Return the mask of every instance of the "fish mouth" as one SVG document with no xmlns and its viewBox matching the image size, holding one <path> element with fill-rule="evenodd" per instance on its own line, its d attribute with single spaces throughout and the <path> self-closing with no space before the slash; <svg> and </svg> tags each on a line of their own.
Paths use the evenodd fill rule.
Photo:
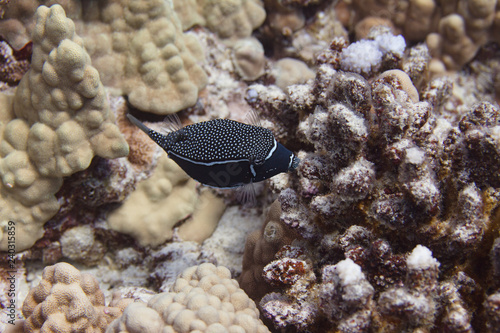
<svg viewBox="0 0 500 333">
<path fill-rule="evenodd" d="M 297 157 L 294 154 L 291 165 L 290 166 L 290 170 L 295 170 L 298 166 L 301 160 Z"/>
</svg>

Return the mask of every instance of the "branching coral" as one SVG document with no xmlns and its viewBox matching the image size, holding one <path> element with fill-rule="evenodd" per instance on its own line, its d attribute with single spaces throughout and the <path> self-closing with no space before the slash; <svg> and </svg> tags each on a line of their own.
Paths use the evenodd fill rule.
<svg viewBox="0 0 500 333">
<path fill-rule="evenodd" d="M 78 1 L 67 1 L 62 4 L 77 23 L 77 31 L 85 38 L 80 41 L 80 46 L 84 44 L 105 85 L 115 87 L 128 96 L 130 103 L 141 110 L 159 114 L 173 113 L 196 103 L 199 90 L 205 86 L 207 78 L 199 63 L 203 57 L 201 48 L 197 40 L 192 36 L 184 34 L 179 20 L 171 5 L 167 4 L 163 1 L 130 1 L 113 0 L 97 3 L 89 3 Z M 12 6 L 6 14 L 12 23 L 22 19 L 29 33 L 32 29 L 29 17 L 32 4 L 28 5 L 21 3 Z M 2 26 L 7 32 L 12 28 L 6 25 Z"/>
</svg>

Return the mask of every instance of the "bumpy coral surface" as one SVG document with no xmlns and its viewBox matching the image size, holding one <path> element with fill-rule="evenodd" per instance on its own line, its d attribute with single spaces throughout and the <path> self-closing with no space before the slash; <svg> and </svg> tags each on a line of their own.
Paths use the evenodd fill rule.
<svg viewBox="0 0 500 333">
<path fill-rule="evenodd" d="M 499 35 L 497 31 L 498 23 L 498 7 L 496 1 L 453 1 L 441 2 L 432 0 L 416 1 L 410 1 L 403 4 L 398 1 L 380 1 L 376 0 L 368 1 L 355 0 L 351 4 L 355 11 L 353 19 L 357 22 L 371 18 L 382 18 L 387 19 L 411 41 L 419 41 L 426 40 L 436 61 L 441 62 L 449 68 L 459 68 L 472 59 L 480 47 L 490 41 L 499 42 Z"/>
<path fill-rule="evenodd" d="M 409 328 L 427 330 L 433 327 L 469 331 L 474 325 L 474 309 L 482 309 L 483 296 L 473 300 L 462 292 L 465 284 L 473 285 L 477 294 L 482 283 L 498 288 L 491 277 L 496 271 L 488 266 L 477 267 L 474 258 L 495 258 L 496 245 L 492 249 L 492 240 L 499 233 L 495 210 L 498 205 L 499 135 L 499 107 L 493 102 L 476 102 L 450 112 L 457 101 L 446 78 L 426 79 L 430 59 L 426 46 L 418 45 L 408 50 L 389 51 L 376 66 L 367 71 L 359 70 L 362 75 L 345 70 L 358 71 L 356 67 L 345 64 L 353 61 L 363 67 L 366 59 L 359 57 L 349 59 L 343 54 L 352 46 L 337 38 L 318 58 L 319 65 L 314 82 L 291 86 L 283 93 L 258 84 L 249 87 L 247 101 L 275 122 L 281 140 L 302 148 L 298 155 L 303 160 L 295 173 L 284 184 L 282 179 L 271 180 L 271 186 L 279 193 L 278 200 L 281 205 L 280 221 L 303 238 L 293 251 L 278 251 L 275 260 L 263 269 L 268 294 L 260 302 L 264 314 L 279 329 L 314 330 L 326 321 L 338 331 L 347 332 L 385 327 L 391 332 Z M 346 268 L 352 278 L 352 287 L 334 274 L 336 265 Z M 386 30 L 372 31 L 374 41 L 379 35 L 391 39 Z M 317 272 L 323 272 L 321 286 L 316 281 Z M 492 318 L 479 312 L 478 318 Z M 358 51 L 370 53 L 370 47 Z M 480 273 L 470 275 L 469 268 Z M 350 295 L 351 288 L 359 293 Z"/>
<path fill-rule="evenodd" d="M 68 263 L 59 263 L 53 266 L 49 266 L 44 269 L 41 283 L 31 290 L 24 302 L 23 313 L 26 318 L 24 325 L 24 332 L 104 332 L 109 323 L 121 315 L 124 308 L 130 301 L 123 300 L 115 307 L 106 307 L 104 301 L 104 295 L 100 289 L 97 280 L 89 274 L 81 273 Z"/>
<path fill-rule="evenodd" d="M 173 0 L 175 10 L 178 14 L 182 24 L 183 29 L 185 30 L 196 24 L 207 26 L 211 30 L 217 33 L 220 37 L 225 39 L 230 38 L 237 39 L 235 38 L 247 37 L 251 35 L 252 31 L 261 25 L 266 17 L 266 13 L 260 0 L 240 0 L 236 1 L 230 0 L 201 0 L 191 1 Z"/>
<path fill-rule="evenodd" d="M 259 320 L 259 313 L 254 302 L 238 287 L 238 283 L 232 279 L 228 269 L 221 266 L 217 267 L 208 263 L 186 269 L 177 279 L 169 292 L 157 294 L 147 304 L 135 303 L 130 305 L 126 308 L 122 317 L 114 321 L 109 327 L 107 332 L 187 332 L 269 332 L 268 328 Z"/>
<path fill-rule="evenodd" d="M 54 195 L 61 186 L 63 176 L 67 176 L 87 168 L 95 155 L 107 158 L 114 158 L 128 155 L 128 146 L 114 123 L 114 117 L 110 110 L 98 72 L 91 66 L 90 58 L 84 48 L 81 38 L 76 35 L 73 21 L 67 18 L 61 6 L 56 5 L 50 8 L 43 6 L 37 10 L 37 21 L 33 33 L 33 53 L 31 67 L 19 84 L 13 101 L 9 96 L 2 97 L 7 108 L 2 114 L 4 122 L 0 147 L 0 171 L 2 180 L 3 194 L 2 227 L 10 220 L 17 223 L 16 245 L 18 251 L 28 248 L 43 234 L 42 226 L 45 221 L 56 213 L 59 207 Z M 7 249 L 7 234 L 2 232 L 2 240 L 1 249 Z"/>
<path fill-rule="evenodd" d="M 203 53 L 196 39 L 183 33 L 181 23 L 171 5 L 162 0 L 150 1 L 126 1 L 115 0 L 89 4 L 79 1 L 65 1 L 61 3 L 73 19 L 78 19 L 77 30 L 84 38 L 79 44 L 84 44 L 92 58 L 95 66 L 101 74 L 101 79 L 106 85 L 115 87 L 128 96 L 130 103 L 141 110 L 159 114 L 173 113 L 195 104 L 199 92 L 206 84 L 206 75 L 200 65 Z M 10 6 L 6 14 L 12 23 L 22 20 L 29 33 L 33 28 L 29 12 L 38 6 L 36 0 L 29 3 L 17 3 Z M 6 24 L 0 27 L 0 32 L 8 34 L 18 26 Z"/>
<path fill-rule="evenodd" d="M 0 69 L 0 90 L 4 90 L 9 86 L 17 85 L 29 68 L 29 60 L 31 56 L 32 43 L 26 44 L 22 49 L 18 50 L 13 49 L 6 41 L 0 39 L 0 58 L 1 62 Z"/>
<path fill-rule="evenodd" d="M 189 178 L 177 164 L 163 154 L 153 175 L 148 179 L 139 183 L 134 191 L 124 202 L 122 206 L 110 213 L 108 220 L 111 229 L 128 234 L 137 239 L 141 245 L 156 246 L 168 240 L 172 239 L 174 226 L 181 221 L 188 219 L 179 227 L 179 236 L 185 240 L 195 240 L 201 242 L 213 232 L 224 210 L 225 206 L 221 200 L 215 197 L 207 189 L 200 197 L 197 193 L 195 181 Z"/>
</svg>

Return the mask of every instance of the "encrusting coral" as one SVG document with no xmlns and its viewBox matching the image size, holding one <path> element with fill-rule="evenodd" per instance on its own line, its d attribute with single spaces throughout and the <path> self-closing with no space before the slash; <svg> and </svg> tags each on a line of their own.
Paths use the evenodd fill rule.
<svg viewBox="0 0 500 333">
<path fill-rule="evenodd" d="M 67 18 L 61 6 L 55 4 L 50 9 L 42 5 L 37 11 L 37 22 L 33 32 L 33 53 L 31 67 L 18 85 L 13 101 L 10 96 L 3 96 L 4 103 L 8 108 L 2 114 L 4 122 L 0 147 L 0 173 L 2 180 L 2 202 L 2 224 L 4 228 L 8 220 L 16 221 L 16 251 L 29 248 L 43 233 L 42 224 L 57 212 L 59 206 L 54 195 L 62 185 L 62 178 L 87 168 L 95 155 L 107 158 L 121 157 L 128 155 L 128 146 L 115 124 L 98 72 L 90 65 L 90 59 L 83 46 L 83 41 L 76 35 L 73 22 Z M 1 246 L 2 251 L 7 249 L 7 234 L 3 232 Z"/>
<path fill-rule="evenodd" d="M 270 332 L 259 318 L 259 312 L 253 301 L 238 287 L 238 283 L 232 279 L 229 270 L 222 266 L 217 267 L 212 264 L 206 264 L 191 267 L 182 272 L 168 292 L 158 294 L 151 299 L 147 305 L 140 303 L 133 303 L 125 309 L 123 316 L 111 323 L 107 331 L 108 333 L 119 332 L 158 332 L 162 331 L 175 333 L 192 332 Z"/>
<path fill-rule="evenodd" d="M 24 302 L 22 311 L 26 319 L 24 323 L 24 332 L 59 332 L 63 333 L 76 332 L 104 332 L 110 323 L 121 315 L 126 306 L 134 300 L 128 299 L 115 300 L 109 307 L 105 305 L 103 293 L 100 289 L 97 280 L 90 274 L 81 273 L 72 265 L 65 263 L 59 263 L 44 269 L 41 282 L 30 291 Z"/>
</svg>

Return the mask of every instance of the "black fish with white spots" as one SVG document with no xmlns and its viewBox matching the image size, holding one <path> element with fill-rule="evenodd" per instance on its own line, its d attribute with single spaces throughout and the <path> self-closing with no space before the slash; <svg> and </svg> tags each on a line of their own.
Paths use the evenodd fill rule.
<svg viewBox="0 0 500 333">
<path fill-rule="evenodd" d="M 147 127 L 129 113 L 128 119 L 137 126 L 166 151 L 169 156 L 191 177 L 201 183 L 210 186 L 220 188 L 232 188 L 262 181 L 283 172 L 287 172 L 296 168 L 300 161 L 293 153 L 278 142 L 270 130 L 258 126 L 250 125 L 227 119 L 218 119 L 197 123 L 183 127 L 164 135 Z"/>
</svg>

